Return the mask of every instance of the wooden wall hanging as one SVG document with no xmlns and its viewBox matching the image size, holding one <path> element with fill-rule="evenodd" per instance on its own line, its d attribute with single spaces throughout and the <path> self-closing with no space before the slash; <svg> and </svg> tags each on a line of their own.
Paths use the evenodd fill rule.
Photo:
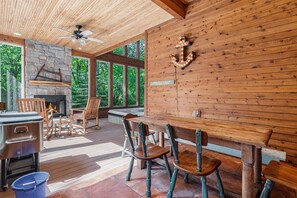
<svg viewBox="0 0 297 198">
<path fill-rule="evenodd" d="M 52 81 L 62 82 L 62 76 L 60 68 L 59 67 L 59 71 L 57 72 L 54 71 L 50 71 L 44 68 L 45 67 L 45 63 L 40 69 L 37 74 L 34 80 L 38 80 L 36 79 L 41 78 L 46 79 Z M 41 75 L 41 73 L 42 71 L 48 73 L 58 75 L 59 79 L 47 77 L 48 76 Z"/>
<path fill-rule="evenodd" d="M 181 36 L 179 39 L 179 43 L 176 45 L 176 49 L 180 48 L 179 53 L 179 58 L 175 58 L 177 57 L 175 55 L 171 55 L 171 62 L 175 65 L 173 66 L 181 67 L 183 69 L 189 65 L 194 59 L 195 57 L 195 53 L 193 51 L 185 57 L 185 48 L 191 45 L 191 42 L 187 40 L 185 36 Z"/>
</svg>

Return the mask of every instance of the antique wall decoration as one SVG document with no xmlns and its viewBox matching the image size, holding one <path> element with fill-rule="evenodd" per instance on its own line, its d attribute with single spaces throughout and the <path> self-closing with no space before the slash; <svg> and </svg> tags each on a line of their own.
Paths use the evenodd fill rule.
<svg viewBox="0 0 297 198">
<path fill-rule="evenodd" d="M 193 51 L 185 57 L 185 51 L 186 47 L 190 46 L 191 44 L 191 42 L 187 40 L 185 36 L 181 36 L 179 39 L 179 43 L 176 45 L 176 49 L 180 48 L 179 49 L 179 58 L 175 58 L 177 57 L 175 55 L 171 55 L 171 62 L 175 65 L 173 66 L 181 67 L 183 69 L 189 65 L 194 59 L 195 57 L 195 53 Z"/>
</svg>

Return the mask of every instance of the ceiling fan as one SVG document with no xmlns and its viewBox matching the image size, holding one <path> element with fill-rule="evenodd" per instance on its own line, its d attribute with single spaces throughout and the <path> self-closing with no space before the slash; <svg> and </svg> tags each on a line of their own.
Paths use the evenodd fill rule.
<svg viewBox="0 0 297 198">
<path fill-rule="evenodd" d="M 68 31 L 58 28 L 59 29 L 67 32 L 73 34 L 70 36 L 61 36 L 58 38 L 71 38 L 73 42 L 77 42 L 78 41 L 81 45 L 85 45 L 87 44 L 86 40 L 93 41 L 99 43 L 103 43 L 103 41 L 99 39 L 95 38 L 89 37 L 93 32 L 89 30 L 83 30 L 85 31 L 80 30 L 84 27 L 81 25 L 75 25 L 76 29 L 72 33 Z"/>
</svg>

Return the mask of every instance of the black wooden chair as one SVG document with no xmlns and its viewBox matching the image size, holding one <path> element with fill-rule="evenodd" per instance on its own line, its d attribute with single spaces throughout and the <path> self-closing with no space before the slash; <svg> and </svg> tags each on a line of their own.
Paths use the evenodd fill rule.
<svg viewBox="0 0 297 198">
<path fill-rule="evenodd" d="M 122 153 L 122 157 L 124 157 L 126 153 L 130 155 L 130 153 L 127 147 L 128 137 L 126 133 L 125 132 L 125 137 Z M 138 115 L 132 114 L 128 114 L 124 116 L 123 115 L 123 119 L 128 119 L 138 117 Z M 136 144 L 137 144 L 138 138 L 138 132 L 133 132 L 133 134 L 131 134 L 131 138 L 134 139 Z M 155 132 L 153 131 L 149 131 L 149 136 L 151 136 L 153 140 L 154 144 L 156 144 L 155 136 L 154 138 Z"/>
<path fill-rule="evenodd" d="M 207 188 L 206 183 L 206 176 L 211 174 L 215 172 L 217 183 L 220 195 L 221 198 L 225 197 L 223 186 L 221 180 L 219 173 L 218 167 L 221 165 L 221 161 L 216 159 L 212 159 L 202 155 L 202 146 L 206 146 L 208 143 L 208 138 L 207 133 L 203 132 L 199 129 L 195 130 L 191 130 L 183 128 L 178 127 L 174 127 L 168 124 L 165 128 L 168 135 L 174 157 L 174 171 L 171 180 L 169 190 L 167 196 L 169 198 L 173 197 L 172 196 L 176 181 L 178 172 L 180 170 L 185 172 L 185 182 L 188 182 L 188 173 L 197 176 L 201 176 L 202 190 L 202 197 L 207 198 L 208 196 Z M 178 142 L 189 142 L 186 144 L 192 144 L 196 145 L 196 153 L 186 150 L 180 153 L 178 151 Z"/>
<path fill-rule="evenodd" d="M 146 188 L 146 197 L 151 197 L 151 168 L 152 160 L 161 157 L 164 159 L 166 168 L 169 176 L 169 180 L 171 177 L 171 170 L 169 166 L 166 154 L 168 154 L 170 151 L 169 147 L 161 147 L 155 144 L 150 143 L 146 143 L 146 138 L 149 134 L 149 130 L 148 126 L 142 123 L 136 124 L 132 122 L 130 122 L 124 117 L 123 121 L 125 132 L 128 138 L 128 140 L 131 146 L 132 151 L 131 152 L 131 159 L 128 171 L 128 174 L 126 178 L 126 181 L 130 181 L 131 175 L 133 169 L 134 161 L 135 158 L 141 160 L 145 160 L 147 165 Z M 138 131 L 140 139 L 139 144 L 140 145 L 134 145 L 131 134 L 135 131 Z"/>
</svg>

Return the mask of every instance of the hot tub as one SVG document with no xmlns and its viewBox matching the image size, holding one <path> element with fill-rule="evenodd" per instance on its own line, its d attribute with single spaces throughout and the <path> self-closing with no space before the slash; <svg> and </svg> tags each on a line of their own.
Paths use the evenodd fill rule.
<svg viewBox="0 0 297 198">
<path fill-rule="evenodd" d="M 133 108 L 117 109 L 112 109 L 108 111 L 108 121 L 117 124 L 122 124 L 122 117 L 130 113 L 131 114 L 135 114 L 139 116 L 143 116 L 144 114 L 144 109 L 143 107 L 139 107 L 137 108 Z"/>
</svg>

